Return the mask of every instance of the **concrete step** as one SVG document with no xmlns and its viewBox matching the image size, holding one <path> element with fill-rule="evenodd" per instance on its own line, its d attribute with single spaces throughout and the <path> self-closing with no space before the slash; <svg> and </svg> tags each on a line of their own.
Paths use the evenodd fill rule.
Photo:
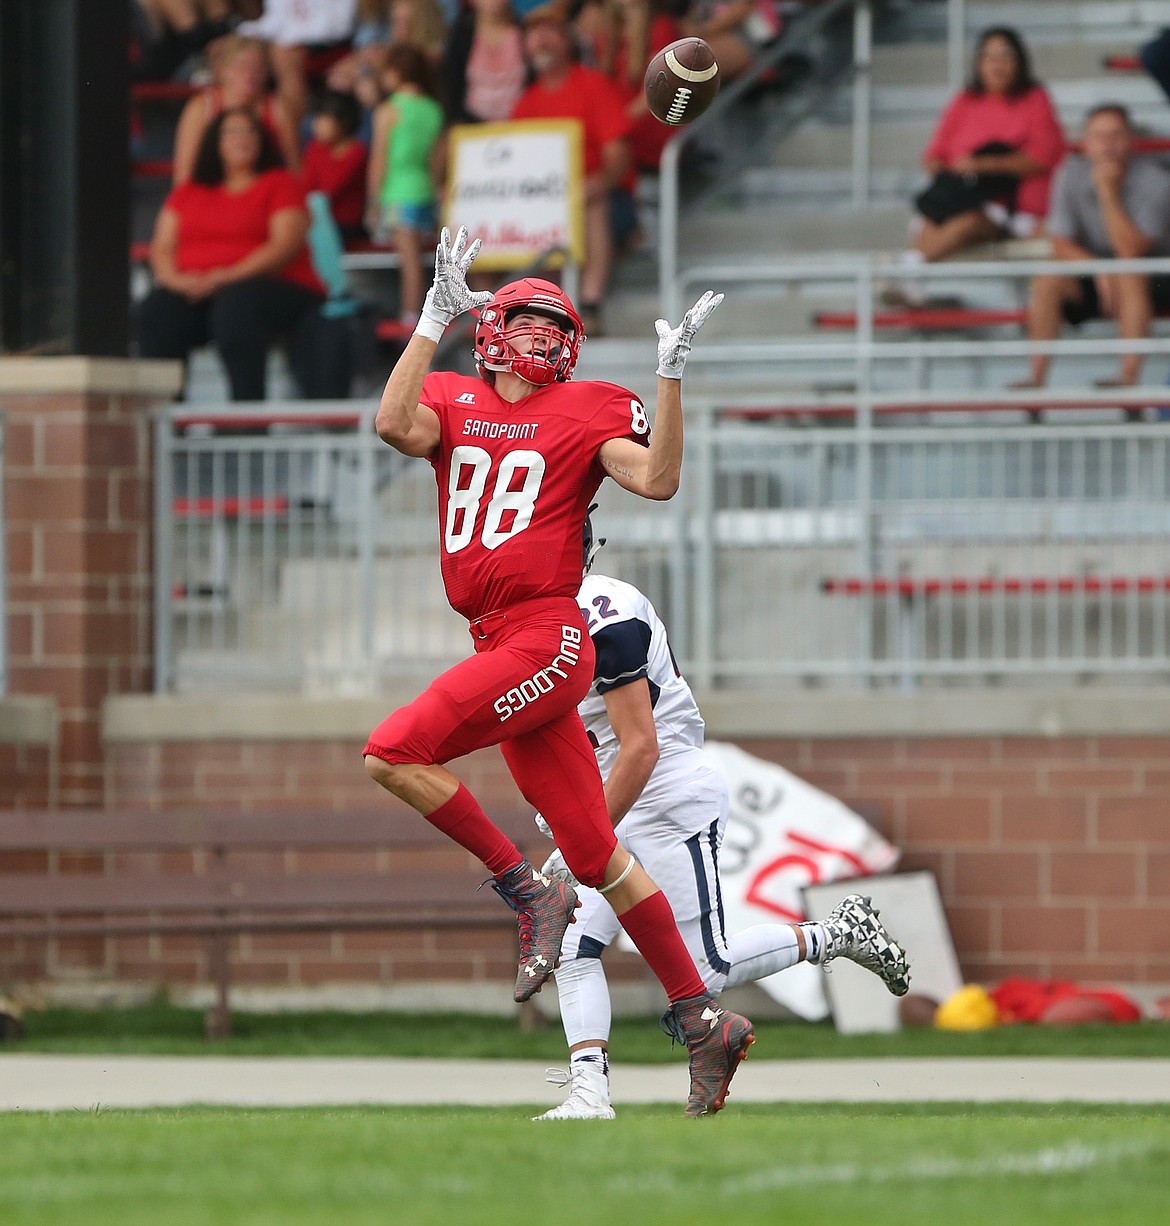
<svg viewBox="0 0 1170 1226">
<path fill-rule="evenodd" d="M 1136 49 L 1133 40 L 1122 37 L 1101 41 L 1078 40 L 1029 43 L 1034 72 L 1039 80 L 1046 83 L 1065 80 L 1098 79 L 1103 88 L 1131 79 L 1130 75 L 1111 72 L 1101 67 L 1104 56 L 1134 54 Z M 948 53 L 944 42 L 900 43 L 875 46 L 873 54 L 873 80 L 878 87 L 906 85 L 947 85 Z M 973 35 L 964 68 L 969 71 L 975 40 Z"/>
<path fill-rule="evenodd" d="M 1025 5 L 1013 0 L 977 0 L 965 5 L 965 25 L 970 36 L 989 26 L 1006 25 L 1015 27 L 1032 45 L 1046 40 L 1062 42 L 1072 37 L 1093 41 L 1132 35 L 1136 39 L 1152 36 L 1166 21 L 1166 5 L 1160 0 L 1091 0 L 1079 3 L 1074 0 L 1030 0 Z M 914 20 L 921 27 L 945 31 L 947 14 L 945 4 L 915 6 Z"/>
<path fill-rule="evenodd" d="M 742 260 L 746 263 L 762 253 L 764 258 L 787 253 L 859 252 L 884 251 L 904 247 L 907 237 L 908 205 L 900 204 L 857 212 L 843 205 L 841 209 L 830 212 L 801 211 L 758 205 L 751 210 L 751 226 L 738 224 L 741 215 L 735 211 L 707 211 L 685 219 L 681 230 L 682 248 L 688 263 L 708 263 L 717 260 Z"/>
<path fill-rule="evenodd" d="M 820 170 L 830 167 L 850 167 L 853 155 L 853 134 L 851 125 L 819 119 L 806 122 L 775 147 L 772 164 L 785 169 L 806 168 Z M 918 168 L 921 154 L 935 127 L 936 118 L 917 116 L 885 119 L 873 126 L 871 144 L 871 165 L 882 168 Z"/>
<path fill-rule="evenodd" d="M 1070 134 L 1077 132 L 1087 110 L 1106 99 L 1127 105 L 1136 123 L 1151 125 L 1156 130 L 1165 131 L 1170 125 L 1166 98 L 1150 78 L 1144 75 L 1122 75 L 1107 79 L 1095 77 L 1047 81 L 1047 87 L 1062 122 Z M 887 120 L 936 120 L 953 96 L 953 92 L 943 84 L 904 84 L 878 87 L 873 92 L 872 118 L 878 125 Z M 830 113 L 832 118 L 845 123 L 852 123 L 851 101 L 844 93 L 837 100 Z"/>
</svg>

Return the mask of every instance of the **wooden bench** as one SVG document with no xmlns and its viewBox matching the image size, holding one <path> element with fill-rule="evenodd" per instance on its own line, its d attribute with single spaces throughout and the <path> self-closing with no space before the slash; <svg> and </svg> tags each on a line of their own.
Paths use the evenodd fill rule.
<svg viewBox="0 0 1170 1226">
<path fill-rule="evenodd" d="M 492 928 L 504 934 L 515 930 L 515 915 L 492 890 L 482 887 L 488 871 L 416 814 L 388 808 L 364 813 L 299 812 L 239 814 L 198 812 L 0 811 L 0 942 L 37 941 L 70 937 L 195 936 L 204 940 L 216 1000 L 204 1019 L 209 1039 L 230 1034 L 231 939 L 241 934 Z M 502 820 L 508 834 L 541 855 L 542 843 L 531 820 L 518 811 Z M 434 851 L 437 867 L 417 869 L 419 851 Z"/>
</svg>

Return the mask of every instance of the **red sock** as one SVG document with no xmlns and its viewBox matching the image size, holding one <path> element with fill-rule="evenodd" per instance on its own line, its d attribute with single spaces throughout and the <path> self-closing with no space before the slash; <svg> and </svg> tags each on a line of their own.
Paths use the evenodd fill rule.
<svg viewBox="0 0 1170 1226">
<path fill-rule="evenodd" d="M 514 867 L 523 859 L 515 844 L 494 825 L 466 787 L 461 783 L 456 793 L 440 807 L 425 816 L 430 823 L 482 861 L 489 871 L 497 877 Z"/>
<path fill-rule="evenodd" d="M 619 915 L 619 922 L 662 984 L 671 1002 L 707 994 L 707 990 L 681 937 L 671 907 L 660 890 Z"/>
</svg>

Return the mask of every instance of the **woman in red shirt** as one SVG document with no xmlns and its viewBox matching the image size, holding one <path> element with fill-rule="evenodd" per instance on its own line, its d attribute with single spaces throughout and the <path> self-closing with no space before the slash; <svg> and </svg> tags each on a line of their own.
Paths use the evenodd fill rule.
<svg viewBox="0 0 1170 1226">
<path fill-rule="evenodd" d="M 1028 53 L 1017 31 L 1007 27 L 986 29 L 978 43 L 972 80 L 949 104 L 923 154 L 923 168 L 933 177 L 946 170 L 972 182 L 976 176 L 993 176 L 1007 183 L 1008 189 L 939 221 L 920 215 L 908 262 L 935 261 L 971 244 L 1011 235 L 1022 237 L 1036 233 L 1046 213 L 1050 177 L 1064 155 L 1065 138 L 1050 97 L 1032 75 Z M 1001 152 L 979 151 L 989 144 L 1003 147 Z"/>
<path fill-rule="evenodd" d="M 191 349 L 213 341 L 226 370 L 233 400 L 264 400 L 268 346 L 277 335 L 293 332 L 324 300 L 324 291 L 312 265 L 306 241 L 309 219 L 301 190 L 278 156 L 260 121 L 250 109 L 225 110 L 212 121 L 200 147 L 191 180 L 171 190 L 158 217 L 151 245 L 151 264 L 156 286 L 139 307 L 139 354 L 144 357 L 186 359 Z"/>
<path fill-rule="evenodd" d="M 200 145 L 208 126 L 219 114 L 235 108 L 248 108 L 259 118 L 268 132 L 285 166 L 294 171 L 299 168 L 300 146 L 295 122 L 280 99 L 269 91 L 270 66 L 267 45 L 259 40 L 233 35 L 219 40 L 213 45 L 211 59 L 215 83 L 191 97 L 183 107 L 176 130 L 173 159 L 174 183 L 179 184 L 190 178 Z"/>
</svg>

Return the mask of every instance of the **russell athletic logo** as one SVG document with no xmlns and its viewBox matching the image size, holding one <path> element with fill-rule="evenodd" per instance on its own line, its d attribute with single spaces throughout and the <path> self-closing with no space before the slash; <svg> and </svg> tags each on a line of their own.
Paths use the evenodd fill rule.
<svg viewBox="0 0 1170 1226">
<path fill-rule="evenodd" d="M 492 705 L 502 724 L 541 696 L 554 690 L 558 678 L 564 681 L 569 675 L 560 665 L 572 667 L 578 663 L 583 630 L 575 626 L 562 625 L 560 647 L 558 653 L 549 664 L 498 698 Z"/>
</svg>

